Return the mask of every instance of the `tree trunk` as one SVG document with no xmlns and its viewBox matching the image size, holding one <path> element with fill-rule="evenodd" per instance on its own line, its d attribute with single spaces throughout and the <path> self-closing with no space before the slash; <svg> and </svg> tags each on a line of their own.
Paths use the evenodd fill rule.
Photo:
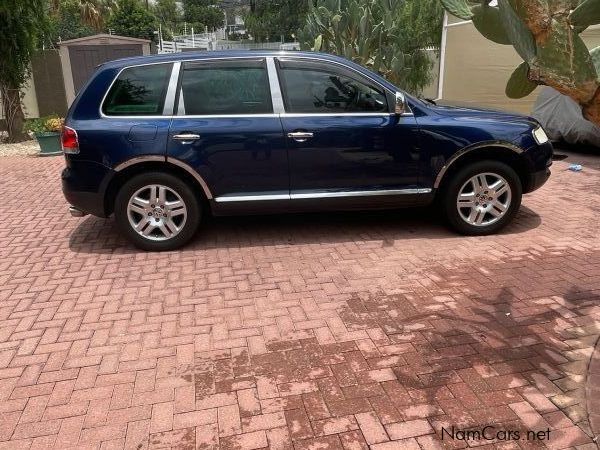
<svg viewBox="0 0 600 450">
<path fill-rule="evenodd" d="M 25 119 L 21 103 L 21 96 L 20 89 L 9 88 L 3 84 L 0 88 L 0 94 L 2 101 L 3 110 L 8 132 L 8 142 L 12 143 L 25 141 L 29 139 L 29 136 L 23 130 Z"/>
</svg>

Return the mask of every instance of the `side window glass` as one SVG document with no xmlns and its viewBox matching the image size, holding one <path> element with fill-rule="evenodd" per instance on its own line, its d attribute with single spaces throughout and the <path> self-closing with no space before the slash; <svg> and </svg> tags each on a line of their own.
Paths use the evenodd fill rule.
<svg viewBox="0 0 600 450">
<path fill-rule="evenodd" d="M 353 78 L 324 69 L 313 67 L 298 67 L 294 65 L 289 67 L 284 66 L 280 71 L 281 82 L 284 93 L 287 113 L 359 113 L 388 112 L 388 105 L 386 96 L 384 91 L 380 89 Z"/>
<path fill-rule="evenodd" d="M 102 108 L 103 114 L 114 116 L 126 115 L 130 116 L 143 115 L 162 115 L 165 98 L 172 67 L 171 63 L 134 67 L 123 70 L 114 83 L 107 96 Z"/>
<path fill-rule="evenodd" d="M 229 115 L 252 114 L 271 114 L 273 110 L 268 76 L 265 61 L 241 61 L 229 61 L 205 63 L 189 63 L 185 65 L 181 83 L 181 90 L 179 111 L 189 115 Z M 183 112 L 181 107 L 182 101 L 184 107 Z"/>
</svg>

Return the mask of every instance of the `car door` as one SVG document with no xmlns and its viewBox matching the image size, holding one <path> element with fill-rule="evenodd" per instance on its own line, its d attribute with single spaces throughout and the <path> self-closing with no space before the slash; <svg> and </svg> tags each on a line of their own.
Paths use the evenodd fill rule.
<svg viewBox="0 0 600 450">
<path fill-rule="evenodd" d="M 291 199 L 338 197 L 370 197 L 373 201 L 382 194 L 410 193 L 419 188 L 419 154 L 417 146 L 417 123 L 412 115 L 398 115 L 393 113 L 394 95 L 350 67 L 323 61 L 297 58 L 278 58 L 278 70 L 286 113 L 281 115 L 289 150 Z"/>
<path fill-rule="evenodd" d="M 278 113 L 274 114 L 268 73 L 265 58 L 250 58 L 212 59 L 182 63 L 176 111 L 169 134 L 168 156 L 179 160 L 194 168 L 209 186 L 218 211 L 244 203 L 253 203 L 253 207 L 260 206 L 261 201 L 289 201 L 289 174 L 286 145 Z"/>
</svg>

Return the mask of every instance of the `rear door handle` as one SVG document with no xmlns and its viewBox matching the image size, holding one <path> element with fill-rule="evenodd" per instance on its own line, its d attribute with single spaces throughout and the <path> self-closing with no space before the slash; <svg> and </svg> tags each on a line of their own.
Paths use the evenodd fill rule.
<svg viewBox="0 0 600 450">
<path fill-rule="evenodd" d="M 173 136 L 174 140 L 191 142 L 194 141 L 198 140 L 202 137 L 198 134 L 188 133 L 181 133 L 183 134 L 178 134 Z"/>
<path fill-rule="evenodd" d="M 301 143 L 305 142 L 309 139 L 313 138 L 314 134 L 311 132 L 290 132 L 289 134 L 288 132 L 288 137 L 295 140 L 297 142 Z"/>
</svg>

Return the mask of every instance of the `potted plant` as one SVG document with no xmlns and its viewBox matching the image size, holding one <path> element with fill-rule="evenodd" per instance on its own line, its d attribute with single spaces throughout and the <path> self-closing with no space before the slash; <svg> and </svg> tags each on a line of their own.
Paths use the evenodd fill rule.
<svg viewBox="0 0 600 450">
<path fill-rule="evenodd" d="M 25 128 L 34 135 L 40 146 L 40 156 L 52 156 L 62 154 L 62 151 L 60 137 L 62 127 L 65 120 L 57 116 L 51 116 L 42 118 L 29 120 Z"/>
</svg>

